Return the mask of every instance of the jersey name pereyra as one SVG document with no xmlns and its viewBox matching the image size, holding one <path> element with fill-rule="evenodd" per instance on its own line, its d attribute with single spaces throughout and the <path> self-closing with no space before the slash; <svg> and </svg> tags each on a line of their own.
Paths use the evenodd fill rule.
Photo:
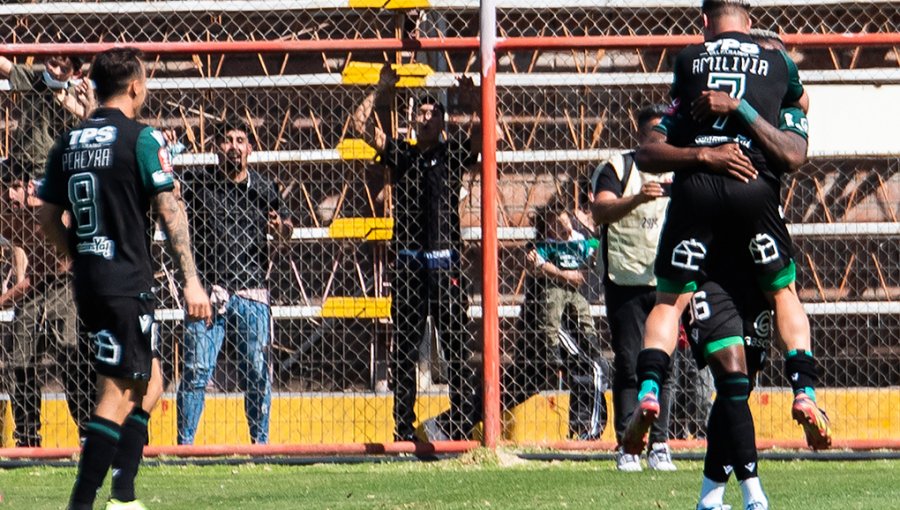
<svg viewBox="0 0 900 510">
<path fill-rule="evenodd" d="M 86 169 L 101 168 L 109 168 L 112 164 L 112 147 L 117 138 L 117 128 L 113 126 L 106 126 L 99 128 L 85 128 L 73 130 L 68 134 L 69 142 L 68 149 L 62 156 L 62 166 L 64 172 L 74 172 Z"/>
<path fill-rule="evenodd" d="M 769 61 L 760 58 L 760 49 L 755 44 L 727 38 L 705 43 L 706 53 L 702 53 L 692 60 L 692 74 L 698 75 L 713 72 L 738 72 L 762 76 L 768 76 L 769 70 Z"/>
</svg>

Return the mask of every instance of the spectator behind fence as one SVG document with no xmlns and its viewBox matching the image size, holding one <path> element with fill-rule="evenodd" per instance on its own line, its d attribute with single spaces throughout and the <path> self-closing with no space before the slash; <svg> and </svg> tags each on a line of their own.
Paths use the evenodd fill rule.
<svg viewBox="0 0 900 510">
<path fill-rule="evenodd" d="M 83 78 L 81 73 L 82 61 L 79 57 L 58 55 L 45 58 L 42 69 L 38 66 L 14 63 L 6 57 L 0 56 L 0 77 L 8 79 L 11 91 L 20 94 L 16 102 L 19 106 L 18 127 L 13 131 L 10 156 L 25 168 L 28 173 L 36 178 L 43 175 L 47 154 L 60 133 L 88 115 L 95 106 L 94 94 L 89 80 Z"/>
<path fill-rule="evenodd" d="M 42 395 L 38 374 L 38 367 L 45 353 L 52 353 L 61 368 L 62 381 L 68 407 L 82 437 L 91 409 L 94 390 L 93 375 L 86 349 L 79 349 L 77 319 L 70 283 L 69 261 L 57 257 L 53 249 L 42 236 L 36 212 L 42 201 L 35 196 L 36 184 L 23 166 L 8 158 L 0 164 L 0 176 L 4 189 L 1 233 L 5 239 L 16 239 L 11 245 L 19 256 L 14 259 L 17 271 L 21 271 L 23 277 L 7 292 L 0 296 L 0 308 L 16 305 L 12 328 L 12 349 L 4 356 L 12 369 L 13 377 L 10 397 L 15 425 L 14 436 L 17 446 L 38 447 L 42 445 L 40 432 Z"/>
<path fill-rule="evenodd" d="M 77 349 L 77 320 L 65 262 L 59 261 L 40 233 L 35 213 L 41 201 L 35 197 L 35 188 L 44 172 L 46 157 L 57 136 L 91 111 L 95 102 L 88 81 L 81 78 L 81 59 L 68 56 L 51 56 L 44 61 L 43 70 L 35 66 L 15 63 L 0 55 L 0 77 L 8 78 L 12 92 L 21 94 L 15 101 L 19 108 L 18 126 L 12 133 L 9 157 L 2 162 L 3 182 L 8 192 L 0 227 L 7 240 L 24 251 L 28 267 L 27 277 L 8 297 L 6 303 L 19 305 L 12 325 L 13 341 L 12 351 L 6 355 L 13 371 L 11 402 L 16 425 L 14 436 L 17 446 L 41 446 L 40 426 L 42 397 L 37 365 L 49 347 L 63 363 L 62 374 L 67 403 L 81 435 L 89 415 L 93 393 L 93 377 L 87 355 Z"/>
<path fill-rule="evenodd" d="M 214 315 L 211 325 L 200 321 L 186 322 L 185 327 L 182 376 L 177 391 L 178 444 L 193 444 L 204 405 L 205 390 L 214 373 L 223 342 L 227 338 L 237 352 L 239 384 L 245 393 L 244 405 L 251 441 L 258 444 L 268 444 L 271 397 L 271 373 L 268 348 L 271 337 L 271 312 L 267 276 L 269 261 L 269 233 L 278 241 L 290 240 L 292 232 L 291 220 L 276 184 L 248 167 L 247 159 L 253 149 L 248 136 L 251 131 L 241 119 L 230 117 L 217 125 L 214 133 L 218 159 L 218 166 L 190 171 L 184 175 L 182 193 L 187 205 L 198 269 L 210 296 Z"/>
<path fill-rule="evenodd" d="M 640 456 L 626 454 L 622 447 L 622 435 L 627 421 L 637 402 L 638 381 L 636 373 L 637 357 L 641 349 L 645 320 L 655 301 L 655 279 L 653 269 L 658 240 L 668 203 L 668 188 L 673 174 L 648 174 L 636 167 L 632 151 L 612 158 L 598 167 L 591 179 L 594 221 L 603 225 L 605 268 L 604 285 L 614 358 L 613 399 L 617 443 L 616 464 L 620 471 L 641 471 Z M 667 442 L 669 413 L 671 406 L 671 385 L 664 387 L 661 396 L 661 415 L 651 432 L 648 465 L 655 470 L 675 470 Z M 665 105 L 652 105 L 638 112 L 637 126 L 639 143 L 660 122 L 666 111 Z"/>
<path fill-rule="evenodd" d="M 526 265 L 532 276 L 527 286 L 523 317 L 524 331 L 516 357 L 505 378 L 503 401 L 504 409 L 509 410 L 541 390 L 558 386 L 555 378 L 561 369 L 570 394 L 569 415 L 569 437 L 582 440 L 598 440 L 606 425 L 607 407 L 604 393 L 607 384 L 608 364 L 604 359 L 588 301 L 580 290 L 586 280 L 585 271 L 593 266 L 599 242 L 596 238 L 587 239 L 574 226 L 575 221 L 560 199 L 554 199 L 536 212 L 535 225 L 539 240 L 529 247 L 526 256 Z"/>
<path fill-rule="evenodd" d="M 415 441 L 415 414 L 418 350 L 430 317 L 438 335 L 447 364 L 450 390 L 450 410 L 423 424 L 423 434 L 427 440 L 465 439 L 481 417 L 481 383 L 470 362 L 472 339 L 468 327 L 467 278 L 460 266 L 462 244 L 459 213 L 459 197 L 463 174 L 467 167 L 476 163 L 478 151 L 474 145 L 481 140 L 477 130 L 463 143 L 443 140 L 446 106 L 435 98 L 427 97 L 419 101 L 416 114 L 415 143 L 399 138 L 390 138 L 376 123 L 371 112 L 376 105 L 393 108 L 397 74 L 385 64 L 376 88 L 355 111 L 353 119 L 356 132 L 378 152 L 378 161 L 389 169 L 394 201 L 394 238 L 397 255 L 392 278 L 392 314 L 394 329 L 392 360 L 394 401 L 395 441 Z M 470 78 L 461 78 L 456 92 L 459 106 L 473 113 L 479 111 L 476 91 Z"/>
</svg>

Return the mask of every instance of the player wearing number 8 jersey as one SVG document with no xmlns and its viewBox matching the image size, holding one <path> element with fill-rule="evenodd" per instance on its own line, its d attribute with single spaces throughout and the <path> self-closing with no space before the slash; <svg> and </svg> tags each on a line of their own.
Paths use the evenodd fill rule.
<svg viewBox="0 0 900 510">
<path fill-rule="evenodd" d="M 657 302 L 647 321 L 644 346 L 638 361 L 641 406 L 630 419 L 623 442 L 627 450 L 640 451 L 646 430 L 659 412 L 655 397 L 661 382 L 666 379 L 669 356 L 676 344 L 676 324 L 692 293 L 707 277 L 706 262 L 718 248 L 713 241 L 728 236 L 743 250 L 749 250 L 753 263 L 743 270 L 751 271 L 776 310 L 776 327 L 790 354 L 785 364 L 795 392 L 794 418 L 806 428 L 808 442 L 815 448 L 826 448 L 831 440 L 827 430 L 810 434 L 817 409 L 814 404 L 816 367 L 810 352 L 809 323 L 794 289 L 795 270 L 790 239 L 780 213 L 780 173 L 805 159 L 805 143 L 799 160 L 784 161 L 771 132 L 778 133 L 779 110 L 804 98 L 796 68 L 783 51 L 767 49 L 750 38 L 750 16 L 743 0 L 707 0 L 702 4 L 705 43 L 686 48 L 675 61 L 672 109 L 656 133 L 636 154 L 636 161 L 648 171 L 676 169 L 672 197 L 661 239 L 655 270 L 658 279 Z M 733 108 L 716 109 L 722 95 Z"/>
<path fill-rule="evenodd" d="M 43 231 L 58 250 L 73 260 L 76 302 L 80 318 L 93 343 L 93 359 L 97 374 L 98 403 L 87 425 L 77 477 L 68 508 L 73 510 L 90 509 L 108 470 L 113 466 L 112 493 L 107 509 L 143 509 L 135 499 L 134 483 L 147 435 L 149 415 L 163 393 L 159 360 L 154 358 L 155 342 L 150 245 L 152 224 L 149 214 L 152 206 L 159 215 L 170 249 L 183 277 L 187 316 L 196 320 L 210 320 L 210 303 L 199 281 L 190 248 L 186 214 L 173 192 L 174 184 L 163 137 L 152 128 L 135 121 L 147 96 L 145 69 L 136 49 L 118 48 L 97 55 L 90 70 L 101 105 L 85 122 L 63 135 L 49 154 L 45 182 L 38 194 L 45 202 L 39 214 Z M 65 212 L 71 216 L 70 226 L 62 221 Z"/>
</svg>

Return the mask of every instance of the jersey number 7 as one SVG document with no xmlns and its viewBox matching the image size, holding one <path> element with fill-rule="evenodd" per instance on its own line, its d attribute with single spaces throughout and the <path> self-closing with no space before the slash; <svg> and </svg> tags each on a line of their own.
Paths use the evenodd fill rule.
<svg viewBox="0 0 900 510">
<path fill-rule="evenodd" d="M 708 75 L 708 80 L 707 85 L 709 89 L 727 91 L 730 97 L 737 99 L 742 99 L 746 91 L 746 75 L 739 73 L 727 73 L 713 72 Z M 728 116 L 722 116 L 717 118 L 712 127 L 717 130 L 723 130 L 727 124 Z"/>
</svg>

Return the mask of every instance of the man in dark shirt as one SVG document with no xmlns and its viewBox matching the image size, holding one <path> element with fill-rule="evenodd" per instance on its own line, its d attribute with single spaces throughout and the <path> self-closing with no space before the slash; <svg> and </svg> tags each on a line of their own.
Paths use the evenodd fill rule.
<svg viewBox="0 0 900 510">
<path fill-rule="evenodd" d="M 416 367 L 418 358 L 418 346 L 427 326 L 427 317 L 431 317 L 447 360 L 450 391 L 450 410 L 425 423 L 425 435 L 429 439 L 465 439 L 481 417 L 480 388 L 476 372 L 469 363 L 471 336 L 468 330 L 468 301 L 466 291 L 466 278 L 460 267 L 461 234 L 458 208 L 462 177 L 466 167 L 476 162 L 477 154 L 470 146 L 476 135 L 462 143 L 443 141 L 445 106 L 432 98 L 423 99 L 418 106 L 414 144 L 402 139 L 392 139 L 372 120 L 372 110 L 375 104 L 386 99 L 392 100 L 398 78 L 389 65 L 385 65 L 375 92 L 367 97 L 354 113 L 354 129 L 378 152 L 378 161 L 389 169 L 394 199 L 394 235 L 397 257 L 392 279 L 392 315 L 395 331 L 392 356 L 395 432 L 395 440 L 415 440 Z M 462 78 L 460 82 L 460 99 L 473 97 L 474 87 L 470 79 Z"/>
<path fill-rule="evenodd" d="M 259 444 L 268 443 L 271 382 L 267 348 L 270 341 L 271 309 L 266 275 L 269 264 L 269 232 L 278 240 L 290 239 L 292 232 L 290 216 L 274 183 L 248 167 L 247 159 L 253 149 L 247 136 L 250 131 L 240 119 L 230 118 L 217 125 L 215 136 L 219 160 L 218 167 L 189 172 L 183 179 L 183 195 L 187 204 L 199 272 L 211 296 L 215 315 L 211 326 L 201 321 L 186 322 L 185 329 L 182 377 L 177 391 L 178 444 L 193 444 L 204 404 L 205 390 L 214 372 L 218 356 L 226 336 L 241 357 L 238 364 L 240 384 L 245 391 L 245 410 L 252 442 Z"/>
<path fill-rule="evenodd" d="M 626 451 L 640 451 L 646 431 L 660 411 L 656 396 L 660 383 L 666 380 L 670 354 L 676 346 L 676 325 L 694 290 L 707 277 L 705 260 L 711 257 L 715 238 L 733 234 L 735 241 L 749 248 L 753 262 L 751 269 L 776 309 L 776 329 L 789 347 L 785 367 L 796 395 L 791 414 L 803 427 L 812 448 L 827 448 L 830 433 L 815 424 L 824 416 L 815 404 L 816 366 L 811 354 L 809 323 L 794 287 L 795 272 L 790 237 L 780 213 L 780 167 L 772 161 L 772 154 L 765 150 L 768 135 L 778 131 L 780 109 L 803 99 L 803 90 L 795 67 L 785 53 L 760 47 L 749 35 L 750 19 L 744 0 L 706 0 L 703 5 L 705 43 L 686 48 L 676 60 L 672 110 L 635 157 L 645 171 L 676 171 L 671 202 L 661 240 L 655 270 L 658 279 L 657 302 L 647 321 L 643 350 L 639 356 L 640 405 L 630 419 L 624 439 Z M 723 90 L 738 105 L 731 115 L 713 115 L 703 99 Z M 765 124 L 771 132 L 762 132 L 756 127 Z"/>
<path fill-rule="evenodd" d="M 143 508 L 135 499 L 134 482 L 146 441 L 149 416 L 162 394 L 162 378 L 158 353 L 158 329 L 154 323 L 153 275 L 150 252 L 152 223 L 149 214 L 155 208 L 169 243 L 169 250 L 181 273 L 187 316 L 194 320 L 210 320 L 210 301 L 202 288 L 190 250 L 187 220 L 183 207 L 173 192 L 174 182 L 163 135 L 152 128 L 135 121 L 147 96 L 146 70 L 136 49 L 119 47 L 96 55 L 90 72 L 101 105 L 89 119 L 61 137 L 48 156 L 46 179 L 38 194 L 44 202 L 39 213 L 42 230 L 60 254 L 73 260 L 75 298 L 80 318 L 93 343 L 93 360 L 97 374 L 98 402 L 88 423 L 75 483 L 69 505 L 70 510 L 91 509 L 108 470 L 113 466 L 112 493 L 106 509 Z M 63 222 L 63 214 L 70 214 L 70 226 Z"/>
</svg>

